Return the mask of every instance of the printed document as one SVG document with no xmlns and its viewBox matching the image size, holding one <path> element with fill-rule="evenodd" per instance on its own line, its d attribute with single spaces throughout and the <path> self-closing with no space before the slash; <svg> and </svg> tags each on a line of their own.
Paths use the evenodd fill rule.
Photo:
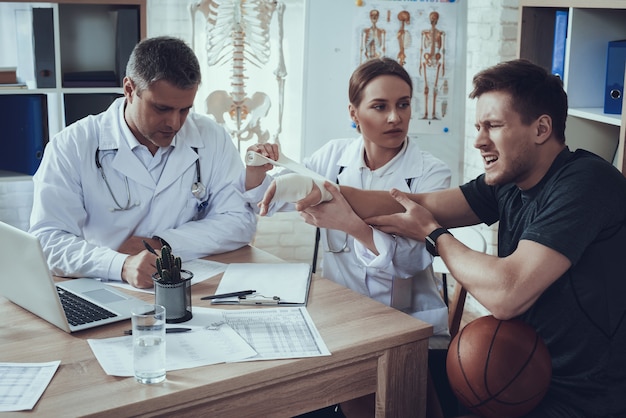
<svg viewBox="0 0 626 418">
<path fill-rule="evenodd" d="M 314 324 L 306 308 L 301 307 L 262 308 L 229 310 L 198 307 L 193 307 L 193 318 L 178 326 L 193 328 L 190 332 L 166 334 L 167 371 L 227 362 L 236 362 L 254 360 L 266 360 L 326 356 L 331 354 Z M 103 339 L 89 339 L 88 343 L 105 372 L 110 375 L 121 376 L 133 376 L 132 335 Z"/>
<path fill-rule="evenodd" d="M 0 412 L 29 410 L 33 409 L 35 405 L 49 384 L 61 361 L 53 361 L 46 363 L 0 363 Z"/>
</svg>

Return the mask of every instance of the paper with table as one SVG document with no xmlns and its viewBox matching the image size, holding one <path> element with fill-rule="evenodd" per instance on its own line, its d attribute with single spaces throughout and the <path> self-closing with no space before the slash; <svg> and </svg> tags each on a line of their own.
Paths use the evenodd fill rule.
<svg viewBox="0 0 626 418">
<path fill-rule="evenodd" d="M 302 307 L 290 307 L 226 310 L 199 307 L 193 307 L 193 318 L 181 325 L 194 329 L 187 333 L 166 334 L 167 371 L 227 362 L 313 357 L 331 355 L 306 309 Z M 132 336 L 87 340 L 96 357 L 107 374 L 119 376 L 132 376 Z"/>
<path fill-rule="evenodd" d="M 60 364 L 60 360 L 44 363 L 0 363 L 0 412 L 29 410 L 33 409 L 35 405 L 49 384 Z"/>
<path fill-rule="evenodd" d="M 222 294 L 247 290 L 254 290 L 254 294 L 238 297 L 212 299 L 212 304 L 239 304 L 262 305 L 280 305 L 303 306 L 307 304 L 311 278 L 311 266 L 306 263 L 234 263 L 228 265 L 215 293 Z"/>
</svg>

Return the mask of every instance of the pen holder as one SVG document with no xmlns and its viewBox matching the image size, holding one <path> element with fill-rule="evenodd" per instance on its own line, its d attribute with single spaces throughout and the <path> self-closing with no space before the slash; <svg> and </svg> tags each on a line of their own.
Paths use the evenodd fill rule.
<svg viewBox="0 0 626 418">
<path fill-rule="evenodd" d="M 184 322 L 192 318 L 191 291 L 191 281 L 193 277 L 193 273 L 187 270 L 180 270 L 181 281 L 172 282 L 165 282 L 160 280 L 158 271 L 152 275 L 155 287 L 155 304 L 161 305 L 166 308 L 166 323 L 179 323 Z"/>
</svg>

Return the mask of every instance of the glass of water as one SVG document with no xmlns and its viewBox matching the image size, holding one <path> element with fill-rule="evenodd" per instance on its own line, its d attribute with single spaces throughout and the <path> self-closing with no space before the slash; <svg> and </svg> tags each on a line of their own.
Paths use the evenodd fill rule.
<svg viewBox="0 0 626 418">
<path fill-rule="evenodd" d="M 141 383 L 148 384 L 158 383 L 164 381 L 166 376 L 166 312 L 164 306 L 153 304 L 147 304 L 135 307 L 132 311 L 132 318 L 133 358 L 135 380 Z"/>
</svg>

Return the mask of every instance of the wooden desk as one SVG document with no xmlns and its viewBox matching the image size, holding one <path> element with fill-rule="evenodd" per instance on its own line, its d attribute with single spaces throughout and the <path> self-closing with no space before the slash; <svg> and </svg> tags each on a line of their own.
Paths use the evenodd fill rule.
<svg viewBox="0 0 626 418">
<path fill-rule="evenodd" d="M 43 362 L 61 360 L 59 369 L 34 409 L 29 412 L 5 413 L 1 416 L 73 417 L 78 416 L 103 417 L 157 416 L 170 417 L 288 417 L 375 392 L 377 396 L 377 417 L 425 417 L 428 336 L 432 336 L 432 327 L 407 315 L 353 292 L 330 281 L 316 276 L 313 282 L 307 309 L 320 332 L 332 355 L 312 358 L 221 364 L 168 372 L 165 383 L 144 386 L 131 378 L 123 378 L 106 375 L 91 351 L 86 339 L 118 336 L 130 325 L 125 321 L 69 335 L 0 297 L 0 339 L 2 346 L 0 362 Z M 282 262 L 275 257 L 252 247 L 245 248 L 210 258 L 222 262 Z M 192 286 L 193 306 L 210 306 L 209 301 L 200 301 L 201 296 L 213 294 L 219 281 L 217 277 Z M 153 295 L 134 293 L 147 300 L 153 300 Z"/>
</svg>

